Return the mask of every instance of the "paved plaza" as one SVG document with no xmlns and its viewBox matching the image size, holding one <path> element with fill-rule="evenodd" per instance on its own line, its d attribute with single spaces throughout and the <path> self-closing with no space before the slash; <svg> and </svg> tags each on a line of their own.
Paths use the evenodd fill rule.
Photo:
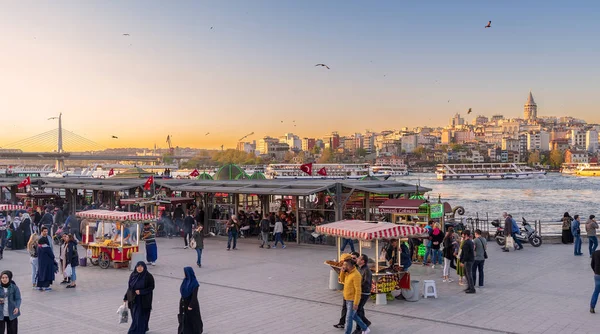
<svg viewBox="0 0 600 334">
<path fill-rule="evenodd" d="M 589 314 L 589 299 L 594 286 L 589 257 L 573 257 L 571 245 L 543 245 L 537 249 L 530 246 L 519 252 L 502 253 L 497 245 L 490 243 L 486 265 L 486 287 L 473 295 L 466 295 L 456 283 L 441 283 L 441 268 L 432 269 L 418 265 L 411 267 L 412 280 L 436 279 L 439 299 L 422 299 L 417 302 L 393 301 L 384 306 L 371 303 L 367 304 L 367 317 L 373 322 L 372 333 L 577 333 L 600 333 L 600 316 Z M 225 251 L 226 240 L 218 237 L 206 239 L 202 268 L 195 268 L 201 285 L 199 296 L 206 334 L 245 333 L 343 333 L 331 326 L 340 318 L 341 292 L 328 290 L 329 270 L 322 261 L 336 257 L 334 247 L 289 244 L 287 249 L 259 249 L 256 238 L 241 240 L 236 251 Z M 52 293 L 31 290 L 29 257 L 25 251 L 7 251 L 0 269 L 12 269 L 23 296 L 20 333 L 60 333 L 66 330 L 71 333 L 126 333 L 128 325 L 118 325 L 117 311 L 125 292 L 129 273 L 127 269 L 101 269 L 97 267 L 78 267 L 78 289 L 67 289 L 56 284 Z M 149 333 L 176 333 L 179 290 L 184 266 L 195 264 L 195 251 L 182 249 L 183 240 L 158 238 L 159 256 L 157 266 L 148 268 L 157 280 Z"/>
</svg>

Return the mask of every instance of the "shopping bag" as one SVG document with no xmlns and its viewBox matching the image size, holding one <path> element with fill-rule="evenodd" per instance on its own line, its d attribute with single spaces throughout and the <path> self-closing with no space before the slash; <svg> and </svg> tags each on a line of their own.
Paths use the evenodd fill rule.
<svg viewBox="0 0 600 334">
<path fill-rule="evenodd" d="M 126 305 L 126 303 L 124 303 L 118 308 L 117 313 L 119 316 L 119 324 L 128 323 L 128 309 Z"/>
<path fill-rule="evenodd" d="M 512 237 L 513 236 L 508 236 L 507 235 L 506 240 L 505 248 L 509 249 L 514 248 L 514 241 Z"/>
<path fill-rule="evenodd" d="M 68 278 L 72 276 L 72 268 L 71 264 L 68 264 L 64 271 L 64 273 L 63 273 L 65 278 Z"/>
</svg>

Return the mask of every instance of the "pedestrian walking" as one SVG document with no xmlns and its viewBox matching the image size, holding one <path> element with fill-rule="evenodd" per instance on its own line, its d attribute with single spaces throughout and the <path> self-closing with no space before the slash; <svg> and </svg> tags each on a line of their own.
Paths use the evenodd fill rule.
<svg viewBox="0 0 600 334">
<path fill-rule="evenodd" d="M 487 257 L 487 240 L 481 236 L 481 230 L 476 228 L 475 233 L 475 237 L 473 242 L 475 247 L 475 254 L 472 273 L 473 280 L 473 284 L 475 284 L 477 276 L 477 271 L 479 274 L 479 279 L 478 284 L 479 288 L 484 287 L 484 264 Z"/>
<path fill-rule="evenodd" d="M 27 249 L 30 255 L 30 262 L 32 271 L 31 278 L 32 285 L 35 290 L 37 282 L 38 266 L 38 242 L 39 238 L 37 233 L 33 233 L 30 237 L 27 245 Z"/>
<path fill-rule="evenodd" d="M 156 262 L 157 258 L 156 232 L 154 226 L 147 222 L 144 225 L 142 239 L 145 243 L 146 254 L 146 258 L 147 264 L 154 266 Z"/>
<path fill-rule="evenodd" d="M 6 329 L 6 334 L 18 334 L 18 317 L 20 316 L 21 298 L 20 290 L 16 284 L 12 279 L 13 275 L 11 271 L 5 270 L 0 273 L 0 307 L 2 310 L 2 316 L 0 319 L 0 333 L 4 334 Z"/>
<path fill-rule="evenodd" d="M 283 227 L 283 223 L 278 219 L 275 224 L 274 229 L 274 235 L 275 241 L 273 247 L 273 248 L 277 248 L 277 244 L 281 242 L 282 248 L 283 249 L 287 248 L 286 247 L 282 239 Z"/>
<path fill-rule="evenodd" d="M 192 215 L 191 216 L 191 211 L 188 211 L 188 213 L 183 222 L 184 242 L 184 249 L 186 249 L 190 246 L 188 246 L 189 241 L 191 238 L 193 230 L 193 226 L 195 223 L 195 221 Z"/>
<path fill-rule="evenodd" d="M 199 281 L 198 282 L 192 267 L 185 267 L 184 270 L 185 277 L 180 287 L 180 292 L 181 298 L 180 298 L 178 319 L 179 323 L 177 334 L 203 334 L 203 325 L 198 298 Z"/>
<path fill-rule="evenodd" d="M 127 303 L 127 305 L 130 310 L 132 322 L 128 332 L 128 334 L 145 334 L 149 329 L 149 323 L 152 307 L 153 295 L 153 291 L 155 287 L 155 282 L 152 274 L 148 272 L 146 265 L 142 260 L 136 264 L 135 270 L 130 274 L 127 291 L 122 301 Z"/>
<path fill-rule="evenodd" d="M 464 268 L 465 275 L 467 279 L 468 288 L 464 292 L 471 294 L 476 292 L 474 285 L 473 275 L 472 275 L 474 259 L 474 245 L 471 239 L 471 233 L 469 230 L 465 230 L 463 233 L 464 242 L 461 248 L 461 256 L 460 260 L 461 264 Z"/>
<path fill-rule="evenodd" d="M 443 255 L 444 259 L 443 276 L 443 282 L 449 282 L 447 283 L 453 282 L 449 275 L 450 266 L 455 257 L 456 250 L 458 246 L 456 241 L 454 238 L 454 233 L 452 229 L 449 229 L 447 232 L 443 242 Z"/>
<path fill-rule="evenodd" d="M 267 215 L 264 215 L 262 220 L 260 222 L 260 230 L 262 242 L 261 243 L 260 248 L 264 248 L 266 246 L 267 249 L 271 248 L 268 241 L 269 237 L 270 227 L 270 222 Z"/>
<path fill-rule="evenodd" d="M 356 312 L 359 306 L 362 292 L 362 286 L 361 288 L 362 279 L 360 274 L 356 268 L 355 262 L 351 259 L 345 260 L 339 276 L 344 284 L 343 294 L 347 310 L 345 328 L 345 334 L 351 334 L 352 332 L 353 322 L 356 322 L 358 326 L 362 329 L 362 333 L 365 334 L 371 333 L 368 327 L 357 314 Z"/>
<path fill-rule="evenodd" d="M 71 268 L 70 279 L 70 283 L 65 288 L 76 288 L 76 282 L 77 278 L 76 271 L 77 266 L 79 266 L 79 258 L 77 248 L 77 242 L 72 234 L 68 234 L 66 237 L 66 245 L 67 243 L 66 252 L 66 257 L 67 267 L 70 266 Z"/>
<path fill-rule="evenodd" d="M 432 230 L 429 232 L 430 242 L 430 247 L 432 254 L 432 269 L 434 269 L 436 263 L 439 263 L 439 257 L 441 256 L 440 247 L 444 238 L 444 235 L 440 228 L 440 223 L 435 223 Z"/>
<path fill-rule="evenodd" d="M 589 219 L 586 223 L 586 231 L 588 239 L 589 247 L 590 259 L 592 255 L 596 250 L 598 246 L 597 231 L 598 227 L 598 223 L 597 223 L 594 215 L 590 215 Z"/>
<path fill-rule="evenodd" d="M 590 309 L 590 313 L 595 313 L 595 309 L 600 293 L 600 250 L 596 250 L 593 254 L 591 262 L 591 266 L 594 272 L 594 276 L 595 288 L 591 298 Z"/>
<path fill-rule="evenodd" d="M 505 219 L 504 230 L 503 230 L 505 238 L 505 244 L 503 248 L 503 252 L 509 252 L 509 250 L 512 246 L 510 245 L 514 245 L 513 240 L 509 240 L 509 238 L 513 238 L 512 228 L 513 224 L 512 223 L 512 219 L 506 212 L 503 213 L 503 218 Z"/>
<path fill-rule="evenodd" d="M 228 222 L 226 228 L 227 226 L 228 240 L 227 244 L 227 248 L 228 252 L 231 248 L 231 244 L 233 240 L 233 249 L 236 250 L 237 248 L 237 239 L 239 231 L 240 225 L 239 227 L 239 222 L 236 216 L 232 215 L 231 219 Z"/>
<path fill-rule="evenodd" d="M 371 322 L 366 318 L 365 313 L 364 307 L 366 303 L 369 299 L 371 295 L 372 278 L 372 274 L 371 270 L 368 266 L 368 257 L 365 253 L 357 257 L 353 256 L 353 261 L 355 257 L 356 258 L 358 269 L 361 275 L 361 298 L 358 307 L 357 312 L 357 316 L 360 317 L 367 327 L 371 327 Z M 363 330 L 357 325 L 355 330 L 354 330 L 353 334 L 360 334 Z"/>
<path fill-rule="evenodd" d="M 33 232 L 32 227 L 32 221 L 30 215 L 24 210 L 19 213 L 21 220 L 21 222 L 18 228 L 21 230 L 24 236 L 24 241 L 29 241 L 30 237 Z"/>
<path fill-rule="evenodd" d="M 574 238 L 574 255 L 577 256 L 581 256 L 584 254 L 581 252 L 582 242 L 580 226 L 579 215 L 574 215 L 574 218 L 571 224 L 571 231 Z"/>
<path fill-rule="evenodd" d="M 517 237 L 517 234 L 521 234 L 520 228 L 519 227 L 515 219 L 509 213 L 508 217 L 510 218 L 512 225 L 511 235 L 515 244 L 515 250 L 522 250 L 523 246 L 521 242 Z"/>
<path fill-rule="evenodd" d="M 6 219 L 2 213 L 0 213 L 0 260 L 4 259 L 3 258 L 3 252 L 6 246 L 8 233 L 8 224 Z"/>
<path fill-rule="evenodd" d="M 432 256 L 431 244 L 431 240 L 432 238 L 430 234 L 433 229 L 433 223 L 431 220 L 425 227 L 426 233 L 427 231 L 428 236 L 423 242 L 426 248 L 425 254 L 423 260 L 423 266 L 427 266 L 429 257 Z"/>
<path fill-rule="evenodd" d="M 196 229 L 193 233 L 192 235 L 193 245 L 195 250 L 197 254 L 197 266 L 201 269 L 203 248 L 204 239 L 203 226 L 199 224 L 198 225 Z"/>
<path fill-rule="evenodd" d="M 340 329 L 344 329 L 346 324 L 347 308 L 346 302 L 344 296 L 342 299 L 342 306 L 341 315 L 339 320 L 337 324 L 333 325 L 333 327 Z M 346 253 L 341 255 L 340 260 L 342 263 L 347 259 L 351 259 L 356 258 L 361 255 L 357 252 L 353 252 L 349 254 Z M 342 272 L 340 271 L 338 278 L 338 282 L 343 282 L 342 275 L 341 277 Z"/>
<path fill-rule="evenodd" d="M 574 239 L 574 235 L 573 235 L 571 230 L 571 226 L 573 219 L 569 214 L 568 212 L 565 212 L 562 219 L 562 236 L 561 240 L 563 244 L 568 244 L 573 243 Z"/>
<path fill-rule="evenodd" d="M 465 270 L 463 265 L 461 265 L 462 257 L 462 249 L 465 241 L 464 234 L 460 237 L 460 241 L 457 240 L 457 244 L 458 246 L 455 250 L 456 267 L 457 276 L 459 277 L 458 284 L 458 285 L 463 286 L 465 285 Z"/>
<path fill-rule="evenodd" d="M 55 275 L 58 271 L 58 265 L 56 262 L 52 247 L 51 248 L 47 227 L 43 226 L 41 230 L 41 236 L 38 242 L 38 263 L 37 286 L 38 290 L 49 291 L 53 290 L 50 287 L 55 279 Z"/>
</svg>

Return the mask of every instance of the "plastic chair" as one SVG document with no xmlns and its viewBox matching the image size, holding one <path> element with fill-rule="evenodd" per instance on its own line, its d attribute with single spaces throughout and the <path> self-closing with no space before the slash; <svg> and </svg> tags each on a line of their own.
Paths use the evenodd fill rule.
<svg viewBox="0 0 600 334">
<path fill-rule="evenodd" d="M 438 298 L 437 293 L 436 284 L 434 280 L 424 280 L 423 292 L 423 296 L 425 300 L 428 297 L 433 297 L 437 299 Z"/>
</svg>

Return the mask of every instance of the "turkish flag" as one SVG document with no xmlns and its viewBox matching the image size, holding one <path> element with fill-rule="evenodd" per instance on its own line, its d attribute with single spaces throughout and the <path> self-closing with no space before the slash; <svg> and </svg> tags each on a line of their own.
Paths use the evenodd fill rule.
<svg viewBox="0 0 600 334">
<path fill-rule="evenodd" d="M 193 169 L 195 170 L 193 171 L 189 174 L 189 176 L 194 177 L 196 177 L 200 175 L 199 171 L 197 169 Z"/>
<path fill-rule="evenodd" d="M 18 188 L 24 188 L 32 183 L 31 182 L 29 175 L 28 177 L 26 177 L 23 181 L 18 184 Z"/>
<path fill-rule="evenodd" d="M 114 175 L 114 169 L 111 168 L 109 172 L 108 171 L 108 175 L 109 177 Z"/>
<path fill-rule="evenodd" d="M 150 176 L 145 183 L 143 187 L 144 187 L 144 190 L 150 190 L 153 183 L 154 183 L 154 179 L 153 176 Z"/>
<path fill-rule="evenodd" d="M 324 167 L 320 169 L 317 173 L 319 175 L 323 176 L 327 176 L 326 168 Z"/>
<path fill-rule="evenodd" d="M 312 175 L 312 163 L 308 163 L 306 164 L 302 164 L 300 167 L 300 169 L 304 172 L 309 175 Z"/>
</svg>

